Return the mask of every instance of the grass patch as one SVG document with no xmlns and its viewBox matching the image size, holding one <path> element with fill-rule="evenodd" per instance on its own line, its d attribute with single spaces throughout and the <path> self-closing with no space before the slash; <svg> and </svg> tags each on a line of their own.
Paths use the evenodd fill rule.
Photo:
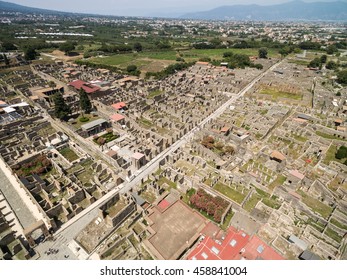
<svg viewBox="0 0 347 280">
<path fill-rule="evenodd" d="M 140 118 L 139 121 L 140 125 L 144 126 L 146 128 L 151 128 L 154 124 L 149 120 L 145 118 Z"/>
<path fill-rule="evenodd" d="M 265 88 L 267 89 L 262 89 L 260 92 L 260 94 L 266 95 L 270 95 L 273 99 L 277 100 L 279 98 L 284 98 L 298 100 L 302 100 L 302 95 L 297 93 L 293 93 L 284 91 L 278 90 L 274 88 Z"/>
<path fill-rule="evenodd" d="M 292 59 L 288 60 L 289 63 L 293 63 L 298 65 L 307 66 L 309 63 L 309 61 L 303 60 L 290 60 Z"/>
<path fill-rule="evenodd" d="M 332 218 L 330 221 L 332 224 L 342 229 L 347 230 L 347 225 L 345 224 L 343 224 L 336 220 Z"/>
<path fill-rule="evenodd" d="M 278 175 L 280 176 L 277 176 L 275 180 L 268 186 L 268 189 L 272 191 L 279 186 L 283 185 L 287 178 L 287 177 L 283 175 Z"/>
<path fill-rule="evenodd" d="M 277 200 L 271 197 L 272 198 L 263 198 L 262 201 L 265 205 L 271 208 L 275 209 L 279 209 L 281 205 Z"/>
<path fill-rule="evenodd" d="M 177 189 L 175 188 L 177 188 L 177 184 L 173 182 L 165 177 L 161 177 L 157 182 L 159 186 L 163 186 L 161 185 L 166 184 L 170 187 L 165 190 L 169 190 L 167 191 L 171 190 L 173 188 Z"/>
<path fill-rule="evenodd" d="M 192 188 L 188 190 L 184 195 L 182 199 L 183 201 L 184 202 L 189 205 L 189 203 L 191 196 L 195 194 L 196 192 L 197 191 L 193 188 Z"/>
<path fill-rule="evenodd" d="M 336 232 L 330 228 L 328 227 L 325 232 L 325 234 L 334 240 L 339 243 L 341 243 L 342 239 L 342 237 Z"/>
<path fill-rule="evenodd" d="M 252 195 L 244 205 L 243 208 L 248 212 L 252 211 L 255 207 L 257 203 L 261 200 L 261 196 L 259 194 L 255 193 L 252 194 Z"/>
<path fill-rule="evenodd" d="M 302 202 L 305 204 L 315 212 L 319 214 L 324 218 L 327 219 L 330 215 L 332 213 L 333 209 L 329 206 L 316 199 L 309 196 L 302 191 L 299 191 L 299 193 L 302 197 Z"/>
<path fill-rule="evenodd" d="M 59 151 L 61 155 L 69 161 L 72 162 L 80 157 L 77 156 L 77 155 L 71 148 L 67 147 L 65 148 L 64 148 Z"/>
<path fill-rule="evenodd" d="M 310 225 L 317 230 L 322 233 L 324 231 L 325 225 L 318 222 L 316 222 L 310 218 L 309 218 L 307 222 Z"/>
<path fill-rule="evenodd" d="M 234 212 L 231 212 L 227 214 L 222 225 L 221 223 L 221 226 L 220 226 L 223 231 L 224 229 L 224 231 L 228 229 L 230 222 L 234 214 Z"/>
<path fill-rule="evenodd" d="M 345 163 L 343 162 L 347 159 L 337 159 L 335 156 L 337 152 L 337 146 L 333 145 L 332 144 L 326 153 L 325 157 L 323 161 L 323 163 L 327 165 L 332 161 L 340 162 L 341 163 Z"/>
<path fill-rule="evenodd" d="M 150 99 L 151 99 L 164 93 L 165 92 L 160 90 L 157 90 L 150 92 L 147 97 Z"/>
<path fill-rule="evenodd" d="M 219 182 L 215 185 L 214 189 L 223 194 L 232 200 L 238 203 L 239 204 L 241 204 L 245 197 L 246 197 L 247 193 L 246 194 L 242 194 L 242 193 L 235 190 L 230 187 Z"/>
<path fill-rule="evenodd" d="M 258 56 L 258 48 L 248 48 L 246 49 L 194 49 L 177 52 L 173 50 L 163 51 L 144 51 L 139 53 L 135 53 L 119 54 L 109 56 L 101 57 L 95 57 L 88 60 L 93 63 L 104 65 L 114 66 L 119 67 L 124 69 L 130 65 L 135 65 L 140 68 L 147 65 L 151 64 L 153 62 L 168 61 L 172 61 L 172 63 L 176 63 L 177 57 L 181 56 L 185 61 L 189 62 L 198 61 L 202 57 L 209 57 L 210 59 L 221 60 L 223 59 L 223 54 L 230 51 L 236 54 L 242 54 L 250 56 Z M 274 49 L 268 49 L 268 54 L 270 57 L 274 57 L 278 56 L 278 50 Z"/>
<path fill-rule="evenodd" d="M 340 138 L 336 136 L 325 133 L 320 131 L 316 131 L 316 135 L 320 136 L 321 137 L 326 139 L 339 140 L 345 141 L 345 139 Z"/>
<path fill-rule="evenodd" d="M 73 122 L 72 123 L 73 126 L 77 129 L 81 128 L 81 126 L 87 123 L 95 120 L 101 118 L 98 116 L 94 116 L 90 114 L 84 114 L 84 117 L 80 117 L 78 118 Z M 88 119 L 88 121 L 84 121 L 87 119 Z M 82 118 L 82 122 L 81 120 Z"/>
<path fill-rule="evenodd" d="M 296 140 L 302 142 L 306 142 L 308 139 L 305 137 L 299 135 L 293 134 L 292 133 L 292 137 Z"/>
</svg>

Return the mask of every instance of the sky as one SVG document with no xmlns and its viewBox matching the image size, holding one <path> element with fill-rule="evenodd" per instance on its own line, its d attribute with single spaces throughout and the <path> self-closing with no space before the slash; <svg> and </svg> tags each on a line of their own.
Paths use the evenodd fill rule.
<svg viewBox="0 0 347 280">
<path fill-rule="evenodd" d="M 255 4 L 264 5 L 277 4 L 292 1 L 290 0 L 210 0 L 2 0 L 5 1 L 27 6 L 61 11 L 100 14 L 126 16 L 176 16 L 191 12 L 204 11 L 225 5 L 244 4 Z M 338 0 L 304 0 L 304 2 L 315 2 L 319 1 L 324 2 L 330 2 Z"/>
</svg>

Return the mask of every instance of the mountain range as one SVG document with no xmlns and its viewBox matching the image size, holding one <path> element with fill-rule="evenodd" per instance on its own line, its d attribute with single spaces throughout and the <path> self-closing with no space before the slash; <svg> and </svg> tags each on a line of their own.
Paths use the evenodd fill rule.
<svg viewBox="0 0 347 280">
<path fill-rule="evenodd" d="M 185 14 L 178 17 L 184 19 L 222 20 L 243 20 L 266 21 L 319 21 L 317 20 L 347 21 L 347 2 L 340 1 L 332 2 L 316 2 L 306 3 L 299 0 L 295 0 L 287 3 L 263 6 L 255 4 L 247 5 L 235 5 L 219 7 L 208 11 L 204 11 Z M 0 12 L 16 12 L 36 14 L 49 14 L 72 15 L 74 14 L 72 13 L 42 9 L 25 6 L 3 1 L 0 1 Z M 166 13 L 165 17 L 169 17 Z M 171 16 L 176 18 L 178 16 Z"/>
<path fill-rule="evenodd" d="M 267 21 L 288 21 L 305 20 L 309 21 L 326 20 L 347 21 L 347 3 L 342 1 L 330 2 L 318 2 L 306 3 L 302 1 L 292 1 L 286 3 L 274 5 L 262 6 L 254 4 L 250 5 L 241 5 L 223 6 L 207 11 L 185 14 L 180 18 L 193 19 L 218 20 L 244 20 Z"/>
</svg>

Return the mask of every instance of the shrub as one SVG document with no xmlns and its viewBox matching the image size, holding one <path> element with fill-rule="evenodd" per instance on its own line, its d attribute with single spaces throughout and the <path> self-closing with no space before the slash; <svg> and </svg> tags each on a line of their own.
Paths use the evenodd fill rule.
<svg viewBox="0 0 347 280">
<path fill-rule="evenodd" d="M 87 117 L 83 117 L 79 118 L 79 121 L 82 122 L 88 122 L 89 120 L 89 118 Z"/>
</svg>

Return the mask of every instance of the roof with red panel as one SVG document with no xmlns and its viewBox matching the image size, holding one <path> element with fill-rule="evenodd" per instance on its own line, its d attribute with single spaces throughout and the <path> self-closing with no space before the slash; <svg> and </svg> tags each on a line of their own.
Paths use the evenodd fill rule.
<svg viewBox="0 0 347 280">
<path fill-rule="evenodd" d="M 93 93 L 101 89 L 100 88 L 100 87 L 94 85 L 83 81 L 81 80 L 75 80 L 71 82 L 67 85 L 74 87 L 76 90 L 80 90 L 81 88 L 87 93 Z"/>
<path fill-rule="evenodd" d="M 226 236 L 220 240 L 214 239 L 209 236 L 206 237 L 188 254 L 187 259 L 192 260 L 238 260 L 243 259 L 258 260 L 262 259 L 267 260 L 282 260 L 284 258 L 268 245 L 255 235 L 254 236 L 250 236 L 241 230 L 237 230 L 231 226 L 227 232 Z"/>
<path fill-rule="evenodd" d="M 114 109 L 119 110 L 127 106 L 126 105 L 124 102 L 119 102 L 111 105 Z"/>
</svg>

